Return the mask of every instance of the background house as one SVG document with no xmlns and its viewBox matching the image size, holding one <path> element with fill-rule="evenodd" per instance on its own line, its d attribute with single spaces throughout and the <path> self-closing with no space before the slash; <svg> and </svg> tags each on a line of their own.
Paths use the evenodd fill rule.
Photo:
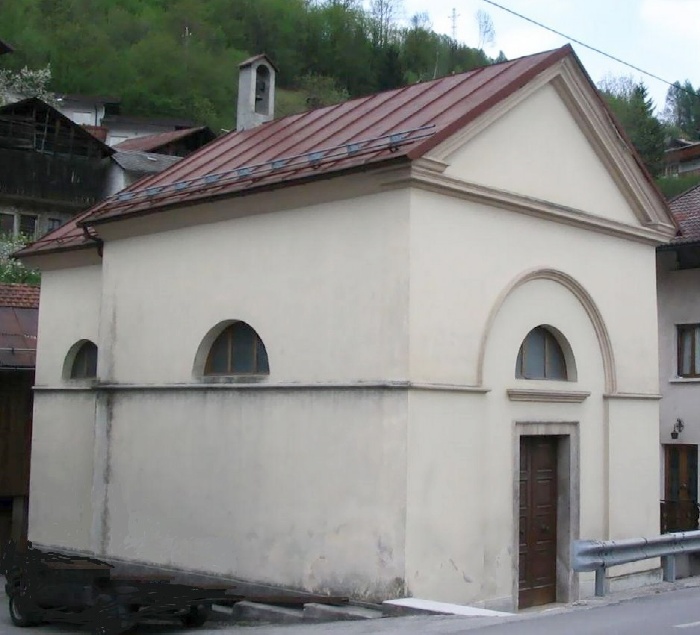
<svg viewBox="0 0 700 635">
<path fill-rule="evenodd" d="M 32 407 L 32 388 L 34 381 L 39 295 L 39 288 L 17 284 L 0 284 L 0 552 L 10 537 L 19 542 L 26 539 L 29 484 Z"/>
<path fill-rule="evenodd" d="M 698 529 L 698 445 L 700 441 L 700 281 L 700 184 L 671 200 L 670 207 L 680 228 L 679 234 L 669 244 L 659 248 L 658 257 L 659 333 L 661 391 L 663 395 L 661 406 L 660 435 L 663 456 L 662 489 L 662 529 L 668 531 Z"/>
<path fill-rule="evenodd" d="M 30 98 L 0 106 L 0 167 L 3 177 L 0 181 L 0 234 L 23 235 L 34 240 L 57 228 L 74 216 L 146 175 L 157 173 L 177 162 L 181 155 L 210 141 L 214 135 L 208 128 L 191 129 L 179 136 L 147 140 L 142 146 L 155 149 L 149 153 L 135 149 L 123 151 L 112 148 L 95 136 L 92 131 L 68 118 L 57 109 L 37 98 Z"/>
<path fill-rule="evenodd" d="M 686 176 L 696 174 L 700 174 L 700 142 L 681 139 L 674 139 L 664 154 L 664 172 L 666 176 Z"/>
<path fill-rule="evenodd" d="M 201 126 L 152 135 L 132 138 L 119 143 L 114 146 L 118 152 L 134 151 L 155 153 L 174 156 L 184 157 L 215 139 L 216 135 L 207 127 Z"/>
<path fill-rule="evenodd" d="M 56 94 L 57 108 L 62 114 L 77 124 L 98 127 L 102 126 L 102 121 L 107 117 L 119 114 L 120 99 L 117 97 L 82 95 L 76 94 Z"/>
<path fill-rule="evenodd" d="M 97 205 L 20 254 L 43 272 L 34 418 L 30 538 L 41 545 L 370 599 L 405 595 L 510 609 L 593 594 L 593 575 L 572 573 L 569 546 L 575 538 L 611 539 L 658 533 L 659 415 L 655 247 L 673 238 L 676 226 L 659 194 L 569 47 L 274 120 L 274 67 L 264 56 L 251 59 L 241 68 L 242 120 L 256 126 L 229 134 Z M 608 578 L 611 585 L 641 584 L 660 578 L 652 562 L 622 567 Z"/>
<path fill-rule="evenodd" d="M 113 150 L 49 105 L 37 98 L 29 98 L 0 107 L 0 233 L 22 234 L 31 238 L 37 238 L 58 227 L 76 214 L 109 195 L 109 176 L 114 164 L 110 160 Z"/>
<path fill-rule="evenodd" d="M 108 115 L 101 120 L 101 126 L 108 128 L 107 144 L 114 146 L 129 139 L 191 129 L 199 127 L 198 123 L 191 120 L 171 117 L 153 118 L 139 117 L 124 115 Z"/>
</svg>

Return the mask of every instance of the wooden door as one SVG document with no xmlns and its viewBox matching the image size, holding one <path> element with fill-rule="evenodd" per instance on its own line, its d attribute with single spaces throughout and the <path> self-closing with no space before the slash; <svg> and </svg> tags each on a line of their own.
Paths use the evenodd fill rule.
<svg viewBox="0 0 700 635">
<path fill-rule="evenodd" d="M 665 446 L 665 493 L 662 505 L 662 531 L 685 531 L 698 529 L 698 446 L 694 444 L 670 444 Z"/>
<path fill-rule="evenodd" d="M 555 602 L 556 596 L 557 516 L 557 480 L 558 476 L 557 463 L 558 437 L 544 436 L 522 437 L 520 441 L 520 495 L 519 546 L 519 608 L 523 608 Z"/>
</svg>

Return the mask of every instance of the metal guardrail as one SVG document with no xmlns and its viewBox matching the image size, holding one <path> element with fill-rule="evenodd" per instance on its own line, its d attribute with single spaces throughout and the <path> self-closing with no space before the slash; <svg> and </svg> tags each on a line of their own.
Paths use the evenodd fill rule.
<svg viewBox="0 0 700 635">
<path fill-rule="evenodd" d="M 609 541 L 597 541 L 577 540 L 572 543 L 572 565 L 575 572 L 595 571 L 595 596 L 600 597 L 605 596 L 605 572 L 608 567 L 625 564 L 658 557 L 662 558 L 663 576 L 664 581 L 675 582 L 676 576 L 675 555 L 700 551 L 700 531 L 690 531 L 665 534 L 650 538 L 638 538 Z"/>
</svg>

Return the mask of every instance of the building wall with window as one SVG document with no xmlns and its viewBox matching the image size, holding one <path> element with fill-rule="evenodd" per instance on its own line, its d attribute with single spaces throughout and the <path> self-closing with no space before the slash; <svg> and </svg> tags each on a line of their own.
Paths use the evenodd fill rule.
<svg viewBox="0 0 700 635">
<path fill-rule="evenodd" d="M 658 533 L 658 384 L 654 252 L 649 247 L 525 215 L 418 191 L 412 195 L 411 258 L 411 378 L 454 390 L 413 391 L 409 397 L 407 571 L 412 591 L 420 598 L 436 587 L 450 601 L 491 597 L 494 608 L 512 608 L 514 573 L 517 569 L 518 514 L 513 508 L 513 491 L 517 489 L 517 437 L 540 422 L 535 434 L 568 434 L 572 444 L 572 461 L 580 461 L 569 484 L 570 505 L 579 511 L 567 529 L 571 537 L 617 538 Z M 567 381 L 518 379 L 515 374 L 519 348 L 531 329 L 542 324 L 563 341 L 568 373 Z M 616 389 L 612 389 L 600 331 L 593 312 L 598 311 L 612 351 Z M 570 594 L 591 595 L 593 578 L 582 573 L 579 588 L 569 587 Z M 618 575 L 652 568 L 648 562 L 618 571 Z M 442 518 L 445 522 L 426 531 L 430 518 Z M 560 563 L 568 558 L 563 548 Z M 443 555 L 449 553 L 456 567 Z"/>
<path fill-rule="evenodd" d="M 664 397 L 661 403 L 660 435 L 662 443 L 681 443 L 700 444 L 700 351 L 700 295 L 698 291 L 700 283 L 700 268 L 678 269 L 674 250 L 659 253 L 658 263 L 660 375 L 661 391 Z M 678 439 L 672 439 L 671 433 L 679 417 L 685 426 Z M 686 337 L 679 337 L 679 330 L 685 327 Z"/>
<path fill-rule="evenodd" d="M 90 253 L 45 257 L 49 273 L 41 292 L 55 298 L 80 285 L 79 301 L 60 308 L 42 298 L 42 322 L 62 332 L 42 343 L 34 426 L 43 451 L 33 473 L 29 537 L 39 544 L 75 547 L 96 554 L 374 600 L 405 595 L 506 609 L 592 595 L 593 575 L 571 573 L 571 540 L 619 538 L 658 534 L 659 407 L 655 247 L 674 233 L 670 216 L 604 115 L 596 93 L 554 73 L 524 87 L 411 165 L 397 161 L 372 169 L 269 189 L 96 225 L 104 243 L 100 269 L 75 266 Z M 264 343 L 269 372 L 223 374 L 207 357 L 223 332 L 244 322 Z M 565 360 L 565 372 L 527 361 L 531 379 L 518 378 L 517 362 L 524 340 L 535 329 L 545 329 Z M 76 343 L 86 338 L 98 345 L 97 384 L 77 384 L 65 375 Z M 523 563 L 518 555 L 541 539 L 547 544 L 548 599 L 521 595 L 519 584 L 531 585 L 536 558 Z M 612 587 L 659 580 L 658 562 L 647 561 L 608 572 Z M 74 515 L 58 507 L 71 477 L 80 482 L 68 498 Z M 57 434 L 74 435 L 86 427 L 77 447 L 54 443 Z M 67 460 L 76 463 L 60 481 L 52 473 Z M 546 505 L 532 503 L 542 475 Z M 536 524 L 541 506 L 550 516 Z M 257 351 L 254 337 L 242 346 Z"/>
<path fill-rule="evenodd" d="M 75 344 L 84 340 L 99 342 L 99 312 L 101 292 L 101 266 L 96 265 L 42 272 L 42 287 L 38 329 L 36 386 L 34 394 L 36 424 L 41 432 L 33 435 L 30 513 L 50 523 L 39 532 L 40 537 L 49 533 L 61 537 L 61 544 L 70 548 L 83 548 L 90 543 L 95 432 L 96 394 L 91 388 L 95 381 L 88 378 L 70 379 Z M 58 446 L 62 448 L 60 468 L 54 463 Z M 57 393 L 49 388 L 63 385 L 68 391 Z M 55 505 L 56 496 L 60 497 L 61 505 Z"/>
<path fill-rule="evenodd" d="M 15 237 L 22 235 L 34 240 L 59 227 L 72 217 L 74 213 L 61 210 L 48 210 L 33 206 L 21 206 L 4 204 L 0 203 L 0 235 L 9 235 Z"/>
<path fill-rule="evenodd" d="M 368 599 L 411 594 L 461 602 L 486 602 L 493 607 L 512 608 L 516 520 L 512 505 L 516 425 L 546 421 L 552 430 L 575 439 L 569 459 L 580 465 L 571 485 L 570 537 L 610 538 L 658 532 L 656 354 L 651 332 L 657 332 L 652 247 L 432 193 L 407 190 L 105 242 L 101 277 L 97 268 L 49 272 L 50 294 L 67 293 L 75 286 L 100 298 L 61 308 L 70 330 L 42 344 L 36 428 L 67 426 L 71 434 L 94 418 L 97 437 L 81 436 L 82 458 L 73 463 L 93 489 L 83 489 L 82 516 L 42 508 L 42 500 L 58 497 L 66 483 L 54 479 L 50 461 L 35 469 L 32 538 L 42 544 L 66 544 L 112 555 L 317 590 L 336 590 Z M 231 319 L 252 325 L 266 346 L 270 375 L 262 378 L 202 377 L 211 329 Z M 568 367 L 566 381 L 516 379 L 517 351 L 530 330 L 543 324 L 561 336 Z M 92 401 L 65 377 L 65 358 L 76 341 L 95 338 L 99 348 L 98 377 L 110 387 Z M 569 278 L 589 294 L 610 338 L 620 396 L 611 396 L 597 328 L 581 299 L 567 286 Z M 89 467 L 109 444 L 109 474 Z M 592 577 L 583 575 L 581 595 L 592 593 Z M 623 569 L 653 573 L 653 562 Z M 269 194 L 253 207 L 281 200 L 281 194 Z M 583 262 L 577 254 L 594 251 L 596 260 Z M 219 203 L 199 212 L 215 214 Z M 51 389 L 62 389 L 60 403 Z"/>
</svg>

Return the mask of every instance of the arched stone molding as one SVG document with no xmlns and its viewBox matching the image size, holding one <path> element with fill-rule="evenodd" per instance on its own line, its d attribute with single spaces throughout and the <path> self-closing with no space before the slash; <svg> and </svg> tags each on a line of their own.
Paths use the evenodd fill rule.
<svg viewBox="0 0 700 635">
<path fill-rule="evenodd" d="M 529 282 L 537 280 L 550 280 L 563 286 L 575 296 L 587 314 L 593 326 L 599 345 L 603 364 L 605 380 L 605 394 L 614 394 L 617 390 L 617 383 L 615 363 L 612 345 L 607 328 L 600 312 L 592 297 L 584 287 L 571 276 L 559 270 L 548 268 L 539 268 L 522 273 L 508 284 L 501 292 L 490 311 L 481 336 L 477 365 L 477 386 L 481 386 L 483 382 L 483 370 L 487 344 L 495 320 L 505 301 L 513 291 Z"/>
</svg>

